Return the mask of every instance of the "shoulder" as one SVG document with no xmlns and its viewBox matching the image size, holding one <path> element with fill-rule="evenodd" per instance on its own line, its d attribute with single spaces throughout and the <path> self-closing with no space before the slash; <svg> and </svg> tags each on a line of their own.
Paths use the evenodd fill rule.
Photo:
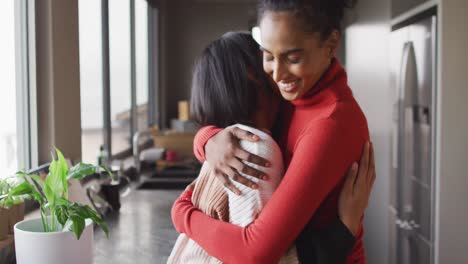
<svg viewBox="0 0 468 264">
<path fill-rule="evenodd" d="M 255 146 L 262 145 L 269 146 L 273 145 L 277 145 L 275 140 L 273 139 L 271 135 L 259 129 L 245 125 L 239 124 L 234 125 L 229 127 L 237 127 L 241 129 L 249 132 L 256 135 L 260 138 L 260 140 L 256 142 L 252 142 L 245 140 L 241 140 L 241 142 L 244 142 L 249 145 L 253 145 Z"/>
<path fill-rule="evenodd" d="M 335 93 L 332 100 L 328 102 L 327 106 L 323 108 L 322 115 L 318 118 L 309 121 L 304 130 L 304 134 L 308 134 L 313 131 L 328 130 L 344 133 L 353 133 L 366 134 L 368 129 L 367 121 L 364 113 L 352 94 L 350 89 L 346 87 L 345 91 L 339 93 Z"/>
<path fill-rule="evenodd" d="M 252 142 L 245 140 L 241 140 L 240 143 L 241 147 L 246 150 L 253 154 L 254 154 L 271 161 L 282 161 L 282 157 L 281 150 L 277 143 L 270 134 L 267 133 L 256 128 L 251 127 L 246 125 L 236 124 L 234 126 L 250 132 L 258 136 L 259 136 L 260 140 L 256 142 Z"/>
<path fill-rule="evenodd" d="M 358 142 L 367 141 L 369 138 L 369 133 L 367 121 L 365 116 L 361 109 L 354 99 L 352 100 L 340 101 L 336 101 L 330 110 L 329 114 L 320 119 L 316 119 L 308 123 L 302 132 L 299 139 L 296 144 L 296 148 L 301 144 L 312 145 L 320 145 L 327 144 L 334 145 L 349 141 L 350 142 Z"/>
</svg>

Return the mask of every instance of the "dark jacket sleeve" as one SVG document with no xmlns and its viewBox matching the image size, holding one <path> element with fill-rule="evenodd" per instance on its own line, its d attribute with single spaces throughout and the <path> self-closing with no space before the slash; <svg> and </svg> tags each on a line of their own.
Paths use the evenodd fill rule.
<svg viewBox="0 0 468 264">
<path fill-rule="evenodd" d="M 338 216 L 330 224 L 329 226 L 322 230 L 316 230 L 311 227 L 311 225 L 307 225 L 296 241 L 296 245 L 299 259 L 301 264 L 335 264 L 346 263 L 346 257 L 351 251 L 356 241 L 355 236 L 351 233 Z"/>
</svg>

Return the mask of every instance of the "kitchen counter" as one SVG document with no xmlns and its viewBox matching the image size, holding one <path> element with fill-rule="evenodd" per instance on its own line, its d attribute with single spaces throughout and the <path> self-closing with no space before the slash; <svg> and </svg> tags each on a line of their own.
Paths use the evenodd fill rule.
<svg viewBox="0 0 468 264">
<path fill-rule="evenodd" d="M 109 227 L 109 239 L 107 239 L 103 231 L 98 228 L 95 229 L 94 264 L 123 264 L 128 263 L 147 264 L 162 264 L 166 262 L 178 235 L 171 222 L 170 213 L 171 205 L 183 190 L 137 190 L 132 188 L 132 192 L 126 197 L 122 198 L 122 207 L 118 213 L 111 213 L 106 216 L 106 221 Z"/>
</svg>

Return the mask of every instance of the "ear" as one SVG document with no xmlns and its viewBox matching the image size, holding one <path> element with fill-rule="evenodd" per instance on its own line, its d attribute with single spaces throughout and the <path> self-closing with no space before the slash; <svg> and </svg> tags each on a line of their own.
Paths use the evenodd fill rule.
<svg viewBox="0 0 468 264">
<path fill-rule="evenodd" d="M 329 54 L 330 58 L 336 57 L 335 56 L 336 54 L 340 44 L 341 38 L 341 34 L 336 30 L 334 30 L 329 36 L 326 42 L 326 46 L 329 52 Z"/>
</svg>

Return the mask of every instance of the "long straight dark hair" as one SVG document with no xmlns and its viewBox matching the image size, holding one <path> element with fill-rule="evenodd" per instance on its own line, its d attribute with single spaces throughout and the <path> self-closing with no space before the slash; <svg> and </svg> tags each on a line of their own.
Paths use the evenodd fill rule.
<svg viewBox="0 0 468 264">
<path fill-rule="evenodd" d="M 263 70 L 262 59 L 259 46 L 250 33 L 244 32 L 228 32 L 218 39 L 214 41 L 205 48 L 195 64 L 192 82 L 191 110 L 192 114 L 192 119 L 202 126 L 211 125 L 219 127 L 226 127 L 238 123 L 251 125 L 251 118 L 257 106 L 257 89 L 266 89 L 269 93 L 273 93 L 268 77 Z M 249 75 L 254 78 L 256 82 L 249 80 Z"/>
</svg>

